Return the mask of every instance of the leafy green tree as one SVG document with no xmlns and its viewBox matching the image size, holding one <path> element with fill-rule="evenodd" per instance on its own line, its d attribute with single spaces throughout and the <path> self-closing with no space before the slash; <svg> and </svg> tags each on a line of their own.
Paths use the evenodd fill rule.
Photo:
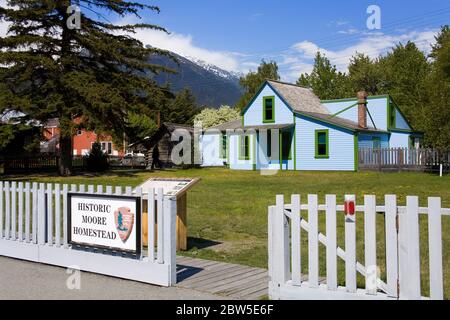
<svg viewBox="0 0 450 320">
<path fill-rule="evenodd" d="M 349 66 L 349 80 L 352 87 L 355 93 L 361 90 L 365 90 L 368 94 L 373 95 L 381 94 L 383 92 L 385 84 L 384 85 L 383 80 L 382 73 L 378 66 L 377 60 L 372 59 L 366 55 L 359 53 L 352 57 Z"/>
<path fill-rule="evenodd" d="M 246 75 L 240 79 L 240 84 L 245 91 L 241 98 L 236 105 L 237 109 L 242 110 L 246 107 L 263 83 L 267 80 L 280 80 L 280 76 L 278 72 L 278 67 L 277 63 L 273 61 L 267 62 L 263 60 L 258 68 L 257 72 L 251 72 Z"/>
<path fill-rule="evenodd" d="M 315 59 L 313 70 L 311 74 L 302 74 L 297 82 L 298 85 L 311 88 L 318 97 L 323 100 L 340 98 L 354 95 L 354 92 L 351 92 L 350 84 L 347 77 L 344 73 L 337 71 L 336 66 L 332 65 L 329 59 L 324 55 L 319 52 L 317 52 Z"/>
<path fill-rule="evenodd" d="M 168 122 L 180 124 L 185 124 L 192 125 L 194 117 L 200 110 L 197 105 L 195 97 L 189 89 L 184 89 L 178 93 L 175 98 L 168 102 L 165 108 L 162 113 L 162 118 L 164 122 Z"/>
<path fill-rule="evenodd" d="M 446 150 L 450 150 L 450 27 L 447 25 L 442 28 L 440 33 L 436 38 L 436 43 L 433 47 L 432 52 L 430 56 L 433 60 L 430 74 L 426 81 L 426 87 L 428 95 L 428 103 L 424 106 L 426 115 L 424 120 L 425 144 L 439 149 Z"/>
<path fill-rule="evenodd" d="M 425 118 L 426 92 L 425 81 L 430 70 L 430 66 L 424 53 L 418 49 L 414 42 L 409 42 L 405 45 L 399 44 L 386 55 L 380 58 L 377 63 L 379 70 L 381 70 L 381 76 L 384 87 L 384 93 L 391 95 L 411 122 L 414 128 L 420 129 L 424 129 L 422 125 Z"/>
<path fill-rule="evenodd" d="M 206 129 L 215 126 L 235 120 L 240 119 L 241 115 L 239 110 L 235 108 L 231 108 L 230 106 L 223 106 L 218 109 L 213 109 L 207 108 L 202 110 L 199 114 L 194 117 L 194 123 L 201 123 L 201 126 Z"/>
<path fill-rule="evenodd" d="M 166 31 L 161 27 L 150 24 L 135 24 L 119 25 L 106 22 L 100 13 L 89 16 L 82 12 L 80 29 L 70 24 L 72 16 L 68 8 L 77 4 L 84 10 L 94 13 L 98 10 L 122 17 L 133 16 L 138 18 L 146 10 L 159 13 L 158 7 L 127 0 L 7 0 L 8 7 L 0 7 L 0 21 L 10 23 L 9 34 L 0 40 L 0 66 L 6 66 L 0 74 L 0 113 L 6 109 L 20 111 L 27 115 L 23 120 L 34 119 L 43 122 L 51 118 L 59 118 L 61 129 L 60 143 L 61 157 L 58 170 L 61 175 L 70 175 L 72 171 L 72 138 L 76 126 L 73 120 L 81 117 L 85 128 L 110 133 L 121 138 L 126 131 L 126 116 L 129 111 L 139 114 L 149 112 L 146 100 L 150 93 L 161 89 L 156 83 L 141 75 L 147 72 L 157 73 L 167 71 L 164 67 L 148 63 L 148 56 L 155 53 L 169 55 L 167 52 L 151 47 L 144 47 L 142 43 L 131 36 L 139 28 Z"/>
<path fill-rule="evenodd" d="M 133 113 L 134 112 L 129 112 L 127 118 L 127 124 L 128 140 L 133 142 L 138 141 L 151 136 L 158 130 L 158 125 L 154 119 L 146 115 Z"/>
</svg>

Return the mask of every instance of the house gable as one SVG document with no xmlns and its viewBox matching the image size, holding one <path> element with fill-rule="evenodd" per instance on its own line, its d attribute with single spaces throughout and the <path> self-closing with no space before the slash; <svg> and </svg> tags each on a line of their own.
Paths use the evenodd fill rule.
<svg viewBox="0 0 450 320">
<path fill-rule="evenodd" d="M 267 82 L 265 82 L 258 92 L 243 112 L 243 122 L 244 126 L 258 126 L 267 124 L 267 121 L 265 121 L 264 112 L 264 98 L 274 97 L 274 103 L 273 107 L 274 111 L 274 121 L 269 122 L 271 125 L 286 124 L 294 124 L 293 116 L 293 112 L 291 108 L 277 91 L 273 89 L 271 85 Z"/>
</svg>

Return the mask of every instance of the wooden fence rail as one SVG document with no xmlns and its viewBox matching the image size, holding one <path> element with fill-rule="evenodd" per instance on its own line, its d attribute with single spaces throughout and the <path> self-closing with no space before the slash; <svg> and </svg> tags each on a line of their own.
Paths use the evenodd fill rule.
<svg viewBox="0 0 450 320">
<path fill-rule="evenodd" d="M 450 152 L 431 149 L 418 149 L 396 148 L 374 148 L 365 148 L 359 150 L 358 154 L 359 170 L 366 170 L 391 171 L 439 171 L 441 164 L 444 172 L 450 172 Z"/>
<path fill-rule="evenodd" d="M 376 205 L 376 196 L 366 195 L 362 205 L 355 205 L 355 215 L 350 219 L 348 215 L 344 215 L 345 205 L 337 205 L 336 195 L 326 195 L 325 204 L 320 205 L 318 195 L 308 195 L 307 201 L 299 195 L 293 195 L 289 205 L 285 203 L 284 196 L 280 195 L 276 199 L 276 206 L 269 206 L 269 295 L 273 299 L 422 299 L 421 277 L 422 271 L 420 262 L 424 252 L 420 252 L 420 240 L 419 215 L 428 215 L 428 240 L 429 272 L 430 276 L 429 285 L 430 298 L 440 300 L 444 298 L 442 235 L 442 216 L 450 216 L 450 209 L 441 208 L 441 198 L 428 198 L 428 206 L 423 208 L 419 207 L 418 197 L 407 196 L 406 206 L 398 206 L 396 195 L 386 195 L 384 205 Z M 377 228 L 376 217 L 379 213 L 384 215 L 384 232 L 378 232 L 384 236 L 385 247 L 378 247 L 377 242 Z M 325 278 L 320 278 L 320 261 L 319 248 L 320 244 L 326 246 L 326 273 Z M 345 261 L 345 281 L 342 286 L 338 286 L 338 259 Z M 357 260 L 358 241 L 363 241 L 364 253 L 363 263 Z M 377 256 L 385 257 L 385 265 L 381 267 L 387 272 L 381 280 Z M 356 226 L 362 219 L 364 224 L 364 237 L 356 237 Z M 325 213 L 325 233 L 319 231 L 319 215 Z M 357 272 L 365 278 L 365 286 L 357 287 Z M 337 239 L 345 239 L 345 249 L 339 247 Z M 344 228 L 337 228 L 338 218 L 343 220 Z M 302 261 L 302 253 L 307 256 L 307 261 Z M 308 237 L 301 237 L 302 232 L 307 232 Z M 342 229 L 345 234 L 338 234 Z"/>
</svg>

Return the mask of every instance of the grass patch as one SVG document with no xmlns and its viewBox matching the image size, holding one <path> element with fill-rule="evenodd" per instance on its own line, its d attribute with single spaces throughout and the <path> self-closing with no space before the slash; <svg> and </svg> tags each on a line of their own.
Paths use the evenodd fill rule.
<svg viewBox="0 0 450 320">
<path fill-rule="evenodd" d="M 399 205 L 405 205 L 407 195 L 420 196 L 420 206 L 426 206 L 428 196 L 441 197 L 443 207 L 450 208 L 450 176 L 440 177 L 434 175 L 419 173 L 333 172 L 281 172 L 273 176 L 261 176 L 257 171 L 232 171 L 225 169 L 191 169 L 189 170 L 169 170 L 155 173 L 138 171 L 115 171 L 102 175 L 83 175 L 66 178 L 51 176 L 11 176 L 6 180 L 21 180 L 41 182 L 114 185 L 125 186 L 136 186 L 151 177 L 181 177 L 186 178 L 197 177 L 203 180 L 188 194 L 189 251 L 181 254 L 193 257 L 238 263 L 258 267 L 267 267 L 267 207 L 275 203 L 275 196 L 283 193 L 288 200 L 292 194 L 301 194 L 304 202 L 307 194 L 319 194 L 319 203 L 324 203 L 324 195 L 329 194 L 336 194 L 341 203 L 345 194 L 356 194 L 358 203 L 362 203 L 363 195 L 376 194 L 378 204 L 384 204 L 384 194 L 397 194 Z M 443 217 L 444 278 L 446 298 L 450 297 L 450 217 Z M 427 225 L 427 217 L 421 217 L 421 236 L 422 270 L 422 285 L 424 293 L 428 293 L 428 240 L 426 235 Z M 377 236 L 379 252 L 384 250 L 384 219 L 381 215 L 377 219 Z M 364 239 L 363 217 L 358 215 L 357 228 L 357 239 Z M 325 247 L 320 247 L 321 276 L 325 276 Z M 364 254 L 363 241 L 358 241 L 357 259 L 364 264 Z M 343 217 L 338 222 L 338 242 L 343 248 Z M 338 263 L 341 284 L 344 279 L 344 266 L 342 262 Z M 323 214 L 320 218 L 320 231 L 325 233 L 325 222 Z M 384 265 L 384 257 L 379 254 L 378 259 L 380 266 Z M 359 276 L 358 281 L 361 286 L 364 280 Z M 307 264 L 307 256 L 302 260 Z M 382 266 L 382 275 L 386 272 Z"/>
</svg>

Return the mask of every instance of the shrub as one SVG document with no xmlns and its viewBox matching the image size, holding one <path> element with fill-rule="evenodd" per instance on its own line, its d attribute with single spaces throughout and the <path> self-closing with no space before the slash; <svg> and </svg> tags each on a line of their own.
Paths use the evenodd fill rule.
<svg viewBox="0 0 450 320">
<path fill-rule="evenodd" d="M 96 142 L 92 146 L 92 148 L 90 152 L 84 157 L 86 168 L 88 171 L 93 172 L 104 172 L 108 170 L 109 168 L 108 156 L 103 152 L 101 148 L 101 144 Z"/>
</svg>

